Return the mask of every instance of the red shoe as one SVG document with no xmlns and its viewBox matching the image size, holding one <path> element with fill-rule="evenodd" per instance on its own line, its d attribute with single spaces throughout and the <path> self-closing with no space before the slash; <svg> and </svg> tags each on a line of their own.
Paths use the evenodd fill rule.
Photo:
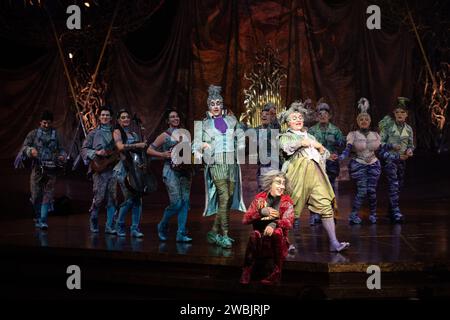
<svg viewBox="0 0 450 320">
<path fill-rule="evenodd" d="M 279 267 L 277 266 L 275 266 L 274 270 L 269 276 L 262 280 L 261 281 L 262 284 L 267 285 L 272 285 L 279 284 L 281 280 L 281 271 Z"/>
<path fill-rule="evenodd" d="M 252 266 L 247 266 L 243 268 L 243 271 L 240 279 L 240 283 L 243 284 L 249 284 L 250 282 L 252 270 Z"/>
</svg>

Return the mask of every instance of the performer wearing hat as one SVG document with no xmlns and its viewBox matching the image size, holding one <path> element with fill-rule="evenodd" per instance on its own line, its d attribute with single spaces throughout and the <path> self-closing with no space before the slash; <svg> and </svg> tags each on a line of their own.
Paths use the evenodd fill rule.
<svg viewBox="0 0 450 320">
<path fill-rule="evenodd" d="M 402 223 L 404 219 L 399 207 L 399 200 L 400 190 L 403 186 L 406 160 L 413 156 L 414 146 L 414 137 L 412 128 L 405 122 L 408 116 L 407 103 L 409 99 L 402 97 L 398 97 L 398 101 L 393 111 L 394 119 L 388 115 L 383 118 L 379 124 L 382 147 L 383 169 L 386 174 L 388 180 L 389 204 L 389 215 L 393 223 Z"/>
<path fill-rule="evenodd" d="M 336 237 L 335 230 L 333 203 L 335 200 L 335 195 L 325 171 L 325 161 L 330 155 L 329 151 L 312 136 L 303 129 L 304 117 L 306 110 L 301 102 L 294 102 L 281 116 L 282 121 L 287 123 L 289 127 L 287 131 L 280 135 L 280 148 L 284 155 L 286 160 L 283 164 L 282 170 L 291 183 L 293 189 L 291 196 L 294 203 L 295 213 L 297 219 L 306 204 L 309 210 L 319 214 L 322 220 L 322 224 L 328 234 L 330 242 L 330 250 L 336 252 L 342 251 L 348 247 L 350 243 L 344 242 L 339 242 Z"/>
<path fill-rule="evenodd" d="M 66 155 L 62 146 L 56 130 L 52 127 L 53 115 L 50 111 L 44 111 L 41 117 L 39 128 L 29 132 L 23 144 L 22 152 L 22 156 L 32 159 L 32 172 L 30 178 L 31 200 L 35 213 L 35 226 L 42 229 L 48 229 L 48 212 L 53 210 L 54 190 L 56 179 L 56 173 L 58 162 L 62 162 L 66 160 Z"/>
<path fill-rule="evenodd" d="M 340 167 L 338 159 L 338 155 L 345 145 L 345 139 L 340 129 L 330 122 L 331 116 L 330 107 L 327 103 L 320 102 L 317 106 L 317 117 L 318 123 L 308 129 L 308 133 L 312 135 L 330 152 L 330 156 L 326 161 L 326 172 L 334 191 L 336 191 L 336 186 L 335 181 L 340 172 Z M 310 221 L 310 225 L 314 225 L 320 221 L 320 217 L 318 214 L 311 212 Z"/>
<path fill-rule="evenodd" d="M 244 212 L 246 211 L 242 196 L 241 179 L 241 174 L 240 167 L 237 163 L 236 158 L 238 150 L 245 150 L 245 139 L 243 139 L 243 131 L 239 130 L 235 135 L 235 129 L 241 129 L 242 126 L 234 116 L 225 112 L 223 104 L 223 99 L 221 95 L 221 87 L 210 85 L 208 91 L 209 95 L 207 101 L 209 110 L 206 115 L 206 117 L 202 122 L 202 134 L 194 137 L 194 145 L 193 149 L 196 159 L 203 158 L 205 162 L 205 180 L 206 200 L 204 216 L 210 216 L 216 214 L 212 229 L 208 232 L 207 237 L 208 242 L 227 249 L 232 247 L 233 240 L 229 235 L 229 223 L 230 209 L 238 210 Z"/>
<path fill-rule="evenodd" d="M 376 191 L 381 171 L 381 165 L 375 153 L 380 148 L 381 139 L 380 135 L 376 132 L 370 130 L 371 118 L 368 112 L 369 106 L 369 101 L 365 98 L 361 98 L 358 102 L 358 108 L 360 112 L 356 119 L 359 130 L 349 132 L 347 136 L 347 147 L 339 157 L 340 161 L 351 154 L 351 160 L 349 164 L 349 172 L 351 177 L 356 183 L 357 190 L 349 219 L 349 224 L 360 224 L 362 221 L 358 213 L 367 194 L 369 201 L 369 206 L 370 212 L 369 219 L 372 224 L 375 224 L 377 220 L 377 198 Z"/>
</svg>

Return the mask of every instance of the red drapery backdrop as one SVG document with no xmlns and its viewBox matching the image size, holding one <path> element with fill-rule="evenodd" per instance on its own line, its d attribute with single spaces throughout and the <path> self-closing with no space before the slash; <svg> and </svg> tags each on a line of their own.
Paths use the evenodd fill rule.
<svg viewBox="0 0 450 320">
<path fill-rule="evenodd" d="M 333 121 L 346 132 L 352 128 L 356 114 L 356 101 L 362 96 L 368 97 L 372 105 L 371 112 L 375 123 L 389 112 L 397 96 L 411 96 L 415 79 L 412 59 L 415 42 L 408 30 L 401 28 L 383 28 L 379 30 L 367 30 L 366 25 L 368 1 L 280 0 L 276 1 L 238 0 L 223 1 L 207 0 L 180 1 L 171 30 L 152 30 L 152 32 L 168 32 L 167 43 L 156 59 L 144 62 L 137 59 L 122 41 L 115 41 L 108 50 L 106 79 L 108 83 L 107 102 L 117 109 L 127 107 L 141 116 L 149 134 L 157 132 L 164 125 L 161 121 L 165 107 L 176 107 L 184 115 L 186 127 L 192 129 L 194 120 L 202 119 L 206 110 L 207 88 L 209 84 L 222 85 L 225 103 L 236 115 L 243 111 L 243 90 L 247 84 L 242 76 L 249 69 L 256 51 L 268 43 L 279 50 L 281 59 L 289 71 L 282 94 L 285 105 L 299 98 L 310 98 L 315 101 L 324 96 L 333 109 Z M 17 70 L 0 70 L 0 157 L 7 158 L 14 156 L 28 131 L 37 126 L 41 111 L 46 108 L 55 111 L 55 126 L 62 130 L 66 145 L 71 142 L 77 122 L 68 92 L 68 85 L 55 47 L 46 55 L 30 65 Z M 151 45 L 151 34 L 142 39 L 143 45 Z M 410 122 L 415 125 L 412 112 Z"/>
</svg>

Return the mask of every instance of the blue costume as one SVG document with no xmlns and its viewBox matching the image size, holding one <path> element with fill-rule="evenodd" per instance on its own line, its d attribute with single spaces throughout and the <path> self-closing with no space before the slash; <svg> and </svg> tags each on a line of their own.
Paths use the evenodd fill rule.
<svg viewBox="0 0 450 320">
<path fill-rule="evenodd" d="M 358 102 L 358 108 L 360 111 L 356 119 L 360 130 L 350 132 L 347 136 L 347 147 L 339 157 L 340 161 L 351 154 L 351 160 L 349 164 L 349 171 L 351 178 L 356 182 L 357 192 L 353 202 L 352 211 L 349 217 L 349 224 L 360 224 L 362 221 L 358 214 L 365 198 L 368 196 L 370 213 L 369 218 L 370 222 L 375 224 L 377 219 L 377 198 L 376 191 L 381 171 L 381 165 L 375 153 L 379 150 L 381 142 L 380 135 L 376 132 L 369 130 L 371 118 L 368 112 L 369 106 L 369 101 L 363 97 Z"/>
<path fill-rule="evenodd" d="M 167 240 L 168 226 L 169 221 L 174 215 L 178 215 L 178 228 L 176 238 L 177 242 L 189 242 L 193 240 L 187 236 L 186 224 L 188 213 L 190 206 L 190 191 L 192 179 L 192 170 L 188 169 L 182 169 L 178 170 L 173 167 L 170 159 L 166 159 L 164 163 L 162 176 L 168 192 L 170 203 L 165 209 L 161 220 L 158 225 L 158 233 L 160 240 L 165 241 Z M 171 128 L 166 131 L 166 136 L 163 144 L 161 148 L 163 152 L 170 151 L 178 142 L 173 139 L 172 135 L 176 129 Z"/>
<path fill-rule="evenodd" d="M 204 216 L 216 215 L 212 230 L 208 232 L 207 239 L 209 243 L 225 248 L 231 248 L 234 240 L 228 236 L 230 209 L 238 210 L 243 212 L 247 211 L 242 197 L 241 178 L 240 166 L 236 163 L 238 150 L 245 150 L 245 139 L 243 139 L 243 130 L 235 131 L 237 129 L 242 129 L 243 127 L 234 116 L 222 115 L 214 117 L 209 112 L 206 117 L 202 122 L 202 135 L 195 135 L 193 150 L 197 159 L 203 157 L 206 165 L 204 173 L 205 179 L 206 201 L 205 205 Z M 210 101 L 219 103 L 221 112 L 223 99 L 220 95 L 220 87 L 210 85 L 209 89 L 208 106 L 210 106 Z M 206 149 L 202 148 L 205 144 L 209 145 Z M 222 230 L 222 234 L 218 233 Z"/>
<path fill-rule="evenodd" d="M 93 198 L 92 205 L 90 209 L 90 228 L 91 232 L 96 233 L 98 232 L 98 213 L 102 204 L 106 202 L 107 210 L 107 218 L 105 232 L 113 234 L 115 233 L 113 222 L 116 209 L 116 195 L 117 179 L 113 172 L 113 168 L 109 168 L 100 173 L 94 172 L 92 176 L 93 182 Z M 115 147 L 114 141 L 112 135 L 112 125 L 101 125 L 90 132 L 83 143 L 81 154 L 86 165 L 97 156 L 95 152 L 98 150 L 112 151 Z M 91 167 L 88 172 L 91 173 Z"/>
<path fill-rule="evenodd" d="M 386 175 L 388 181 L 389 203 L 389 214 L 392 221 L 398 223 L 403 222 L 403 216 L 400 210 L 399 203 L 399 199 L 400 191 L 403 185 L 406 161 L 401 159 L 401 157 L 414 150 L 413 136 L 414 137 L 412 128 L 407 123 L 398 124 L 390 116 L 386 116 L 379 124 L 381 137 L 382 149 L 383 169 Z M 399 103 L 398 108 L 404 108 L 405 106 L 399 98 Z"/>
<path fill-rule="evenodd" d="M 130 228 L 131 236 L 138 238 L 143 237 L 143 233 L 140 232 L 139 227 L 142 211 L 142 197 L 140 194 L 134 193 L 126 186 L 125 180 L 127 176 L 127 166 L 125 156 L 122 156 L 121 160 L 114 168 L 114 174 L 121 188 L 124 198 L 124 202 L 120 205 L 118 217 L 116 224 L 117 236 L 126 236 L 125 227 L 125 214 L 131 209 L 132 214 L 131 219 L 132 223 Z M 128 140 L 122 142 L 125 144 L 130 145 L 140 142 L 136 132 L 131 132 L 127 127 L 123 128 Z M 133 153 L 133 149 L 125 152 Z"/>
<path fill-rule="evenodd" d="M 351 178 L 356 182 L 357 192 L 353 202 L 352 211 L 349 217 L 350 224 L 360 224 L 361 220 L 358 213 L 366 196 L 368 196 L 370 213 L 369 219 L 372 223 L 376 223 L 377 217 L 376 211 L 377 209 L 377 199 L 376 190 L 381 172 L 381 167 L 380 162 L 375 155 L 375 151 L 379 148 L 381 139 L 378 133 L 367 130 L 351 131 L 347 136 L 347 146 L 340 158 L 342 160 L 351 153 L 351 160 L 349 164 L 349 171 Z"/>
<path fill-rule="evenodd" d="M 21 155 L 26 158 L 32 158 L 31 154 L 32 148 L 36 149 L 38 153 L 37 159 L 33 159 L 32 172 L 30 178 L 31 200 L 35 213 L 36 226 L 44 229 L 48 228 L 47 222 L 48 216 L 48 212 L 53 210 L 54 192 L 54 188 L 56 180 L 56 163 L 59 156 L 65 157 L 65 153 L 60 143 L 56 130 L 52 128 L 44 129 L 43 127 L 30 131 L 25 140 L 21 151 Z"/>
</svg>

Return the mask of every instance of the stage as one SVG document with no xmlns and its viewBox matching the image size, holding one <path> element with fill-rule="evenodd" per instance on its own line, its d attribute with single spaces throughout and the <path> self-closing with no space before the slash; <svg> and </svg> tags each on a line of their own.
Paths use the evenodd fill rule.
<svg viewBox="0 0 450 320">
<path fill-rule="evenodd" d="M 387 199 L 383 179 L 379 186 L 379 223 L 371 226 L 367 219 L 367 208 L 363 210 L 363 225 L 350 226 L 347 221 L 353 194 L 352 181 L 340 181 L 338 189 L 339 213 L 337 220 L 337 238 L 351 243 L 350 250 L 340 253 L 328 253 L 328 239 L 321 225 L 309 226 L 306 212 L 302 215 L 300 228 L 293 231 L 297 252 L 289 255 L 285 263 L 282 284 L 269 288 L 255 282 L 246 287 L 238 283 L 250 227 L 241 224 L 242 213 L 232 212 L 231 237 L 235 239 L 235 244 L 231 250 L 222 249 L 206 243 L 205 236 L 214 219 L 202 217 L 202 173 L 195 177 L 192 192 L 192 207 L 188 219 L 188 229 L 194 240 L 191 244 L 175 243 L 176 219 L 171 221 L 169 242 L 159 242 L 155 229 L 167 200 L 162 184 L 156 193 L 145 198 L 141 230 L 145 235 L 143 239 L 123 238 L 103 234 L 104 213 L 100 215 L 100 234 L 91 234 L 88 228 L 88 206 L 90 199 L 90 185 L 84 176 L 71 174 L 58 179 L 58 195 L 70 195 L 70 214 L 60 213 L 49 218 L 49 231 L 35 230 L 31 217 L 31 209 L 21 199 L 27 196 L 27 171 L 2 171 L 2 179 L 10 182 L 1 186 L 9 201 L 9 210 L 3 210 L 0 237 L 0 249 L 3 259 L 1 270 L 6 277 L 5 286 L 10 289 L 1 291 L 10 298 L 78 298 L 82 299 L 109 298 L 166 299 L 231 299 L 255 298 L 296 299 L 397 298 L 408 299 L 450 296 L 450 209 L 450 194 L 447 171 L 425 171 L 432 161 L 434 169 L 448 161 L 448 155 L 435 158 L 418 157 L 409 164 L 401 205 L 407 223 L 392 225 L 386 216 Z M 82 273 L 82 290 L 69 291 L 66 286 L 68 265 L 78 265 Z M 369 276 L 366 272 L 369 265 L 378 265 L 381 269 L 381 290 L 369 290 L 365 284 Z M 251 177 L 254 168 L 244 167 L 247 191 L 254 187 Z M 159 168 L 159 164 L 155 164 L 155 173 Z M 246 202 L 251 198 L 247 193 Z"/>
</svg>

